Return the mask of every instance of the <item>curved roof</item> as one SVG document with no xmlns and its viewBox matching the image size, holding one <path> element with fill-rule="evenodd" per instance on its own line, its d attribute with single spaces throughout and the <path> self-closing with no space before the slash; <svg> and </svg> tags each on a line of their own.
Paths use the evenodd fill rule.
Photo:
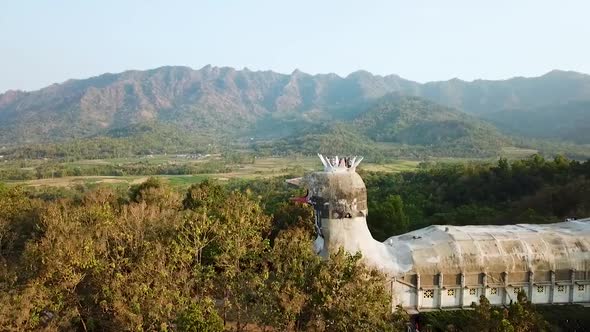
<svg viewBox="0 0 590 332">
<path fill-rule="evenodd" d="M 424 274 L 451 273 L 476 273 L 540 271 L 575 270 L 590 270 L 590 218 L 587 219 L 540 225 L 524 224 L 501 226 L 431 226 L 387 239 L 384 243 L 394 254 L 399 262 L 408 267 L 408 272 Z"/>
</svg>

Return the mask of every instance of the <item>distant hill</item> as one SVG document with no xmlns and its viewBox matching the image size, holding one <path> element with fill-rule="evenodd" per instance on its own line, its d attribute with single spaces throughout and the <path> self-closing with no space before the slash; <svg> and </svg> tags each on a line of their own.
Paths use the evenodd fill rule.
<svg viewBox="0 0 590 332">
<path fill-rule="evenodd" d="M 297 71 L 289 75 L 267 72 L 238 71 L 231 68 L 220 68 L 208 66 L 196 71 L 186 67 L 166 67 L 145 71 L 130 71 L 118 74 L 107 74 L 84 80 L 72 80 L 32 92 L 8 92 L 0 96 L 0 142 L 35 142 L 48 139 L 53 140 L 92 135 L 114 128 L 123 127 L 148 121 L 159 121 L 176 124 L 186 129 L 229 132 L 243 132 L 256 127 L 256 122 L 265 123 L 283 122 L 291 119 L 308 122 L 344 117 L 356 111 L 358 105 L 389 92 L 407 88 L 416 84 L 395 76 L 379 77 L 366 73 L 355 73 L 343 78 L 331 74 L 313 76 Z"/>
<path fill-rule="evenodd" d="M 504 132 L 508 134 L 535 138 L 558 139 L 565 140 L 580 144 L 590 144 L 590 101 L 572 101 L 560 104 L 544 106 L 535 108 L 506 110 L 485 114 L 483 117 L 495 125 Z"/>
<path fill-rule="evenodd" d="M 446 146 L 458 145 L 481 149 L 493 148 L 507 141 L 493 127 L 461 112 L 469 113 L 493 122 L 506 133 L 541 138 L 557 138 L 586 142 L 573 132 L 584 131 L 588 122 L 586 113 L 570 112 L 567 105 L 581 105 L 590 102 L 590 76 L 574 72 L 554 71 L 540 77 L 491 81 L 481 80 L 467 82 L 456 79 L 422 84 L 393 75 L 381 76 L 364 71 L 355 72 L 345 77 L 332 74 L 310 75 L 297 70 L 288 75 L 267 71 L 255 71 L 207 66 L 198 70 L 185 67 L 165 67 L 144 71 L 129 71 L 117 74 L 106 74 L 82 80 L 71 80 L 32 92 L 10 91 L 0 95 L 0 145 L 66 141 L 71 139 L 102 136 L 114 137 L 141 124 L 163 124 L 179 131 L 214 138 L 219 137 L 263 140 L 303 138 L 344 127 L 361 140 L 416 146 Z M 407 99 L 385 108 L 383 99 L 392 95 L 421 97 L 435 102 L 427 104 L 424 100 Z M 560 117 L 563 122 L 577 125 L 561 131 L 548 125 L 553 117 Z M 512 114 L 521 122 L 530 124 L 527 133 L 514 129 L 523 127 L 511 122 Z"/>
<path fill-rule="evenodd" d="M 534 108 L 549 105 L 555 105 L 572 101 L 590 100 L 590 75 L 569 71 L 554 70 L 542 76 L 530 78 L 518 77 L 505 80 L 476 80 L 472 82 L 468 82 L 457 79 L 441 82 L 433 82 L 422 85 L 418 95 L 444 105 L 462 110 L 469 113 L 478 114 L 484 114 L 501 110 Z"/>
<path fill-rule="evenodd" d="M 458 110 L 442 106 L 428 100 L 417 97 L 402 96 L 393 94 L 381 98 L 374 102 L 352 119 L 324 123 L 310 126 L 294 135 L 285 138 L 281 144 L 272 139 L 268 145 L 274 148 L 275 154 L 283 151 L 312 153 L 316 152 L 329 153 L 338 153 L 347 152 L 367 155 L 408 156 L 424 157 L 429 156 L 488 156 L 496 154 L 504 146 L 510 146 L 512 142 L 506 137 L 499 133 L 496 128 L 481 120 Z"/>
<path fill-rule="evenodd" d="M 501 136 L 494 127 L 474 117 L 457 110 L 440 105 L 418 97 L 389 96 L 384 98 L 378 103 L 354 121 L 355 126 L 365 135 L 378 142 L 389 142 L 413 145 L 430 145 L 435 146 L 458 145 L 469 146 L 482 149 L 497 148 L 508 143 L 506 139 Z"/>
</svg>

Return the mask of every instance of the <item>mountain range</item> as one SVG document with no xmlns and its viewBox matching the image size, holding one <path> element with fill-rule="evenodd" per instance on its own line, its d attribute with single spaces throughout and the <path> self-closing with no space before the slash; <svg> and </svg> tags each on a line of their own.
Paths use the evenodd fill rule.
<svg viewBox="0 0 590 332">
<path fill-rule="evenodd" d="M 108 136 L 123 129 L 147 123 L 162 123 L 190 133 L 237 138 L 276 139 L 317 135 L 319 130 L 325 133 L 340 127 L 364 140 L 426 146 L 468 143 L 476 147 L 508 145 L 506 136 L 567 140 L 580 144 L 590 144 L 590 75 L 568 71 L 552 71 L 542 76 L 530 78 L 519 77 L 506 80 L 479 80 L 468 82 L 457 79 L 422 84 L 393 75 L 381 76 L 358 70 L 343 78 L 334 74 L 310 75 L 297 70 L 288 75 L 269 71 L 236 70 L 232 68 L 207 66 L 197 70 L 186 67 L 169 66 L 145 71 L 129 71 L 55 84 L 36 91 L 8 91 L 0 95 L 0 145 L 66 141 L 73 138 Z"/>
</svg>

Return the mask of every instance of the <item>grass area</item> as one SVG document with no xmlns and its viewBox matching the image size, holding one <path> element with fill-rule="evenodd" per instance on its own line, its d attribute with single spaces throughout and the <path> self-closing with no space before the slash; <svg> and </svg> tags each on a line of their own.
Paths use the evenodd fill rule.
<svg viewBox="0 0 590 332">
<path fill-rule="evenodd" d="M 231 172 L 188 175 L 158 175 L 156 176 L 169 182 L 172 186 L 183 187 L 209 179 L 215 179 L 220 180 L 265 178 L 292 174 L 297 175 L 321 169 L 322 165 L 317 157 L 266 157 L 254 159 L 253 163 L 233 164 L 229 165 Z M 79 184 L 90 186 L 104 184 L 117 185 L 131 185 L 143 182 L 149 176 L 142 175 L 138 176 L 72 176 L 20 181 L 10 181 L 10 183 L 36 187 L 48 186 L 55 187 L 71 187 Z M 83 167 L 91 167 L 97 165 L 111 165 L 132 164 L 141 162 L 153 165 L 166 164 L 197 163 L 220 158 L 216 155 L 205 159 L 196 160 L 163 155 L 154 157 L 125 158 L 102 160 L 84 160 L 66 163 L 70 166 Z M 378 164 L 374 163 L 363 163 L 358 167 L 364 170 L 373 171 L 395 172 L 408 171 L 415 169 L 419 163 L 418 161 L 398 160 L 399 161 Z"/>
<path fill-rule="evenodd" d="M 188 187 L 193 184 L 195 183 L 199 183 L 209 178 L 211 178 L 211 176 L 207 175 L 180 175 L 176 176 L 164 176 L 163 178 L 167 180 L 170 185 L 174 187 Z"/>
<path fill-rule="evenodd" d="M 503 147 L 501 151 L 501 156 L 506 158 L 509 159 L 522 159 L 530 156 L 539 152 L 537 151 L 539 150 L 531 149 L 515 147 Z"/>
<path fill-rule="evenodd" d="M 52 187 L 72 187 L 78 185 L 92 186 L 104 184 L 115 185 L 125 185 L 127 186 L 142 183 L 149 177 L 147 176 L 72 176 L 57 178 L 20 181 L 11 181 L 7 183 L 22 184 L 26 186 L 37 187 L 49 186 Z M 198 183 L 208 178 L 213 178 L 211 175 L 159 175 L 155 177 L 161 178 L 168 182 L 172 185 L 181 187 L 188 186 L 194 183 Z"/>
<path fill-rule="evenodd" d="M 373 171 L 392 172 L 394 173 L 399 172 L 410 171 L 416 169 L 420 162 L 419 161 L 405 160 L 399 160 L 394 162 L 377 164 L 375 163 L 371 163 L 361 164 L 358 168 L 368 171 Z"/>
<path fill-rule="evenodd" d="M 79 160 L 74 162 L 70 162 L 69 164 L 75 166 L 90 166 L 97 165 L 120 164 L 120 165 L 127 164 L 145 163 L 150 165 L 167 164 L 182 164 L 201 163 L 207 161 L 218 159 L 222 159 L 220 155 L 211 155 L 198 159 L 193 159 L 185 157 L 187 155 L 148 155 L 150 156 L 130 157 L 124 158 L 102 159 Z"/>
<path fill-rule="evenodd" d="M 115 176 L 68 176 L 70 177 L 65 177 L 42 179 L 19 181 L 7 181 L 7 183 L 18 184 L 23 184 L 27 186 L 38 187 L 46 186 L 57 187 L 68 187 L 78 185 L 87 185 L 110 184 L 129 184 L 129 185 L 143 182 L 148 177 L 144 176 L 133 177 L 129 176 L 123 176 L 119 177 Z"/>
<path fill-rule="evenodd" d="M 157 177 L 169 182 L 172 186 L 183 187 L 209 179 L 224 181 L 235 179 L 254 179 L 288 175 L 299 176 L 309 172 L 322 169 L 321 163 L 316 156 L 270 157 L 262 157 L 231 163 L 226 161 L 219 155 L 212 155 L 197 159 L 188 158 L 184 156 L 168 155 L 154 155 L 131 158 L 101 159 L 97 160 L 83 160 L 68 162 L 61 162 L 59 165 L 84 169 L 93 167 L 131 165 L 131 167 L 139 167 L 169 165 L 198 165 L 196 169 L 201 169 L 203 173 L 188 175 L 154 175 Z M 82 175 L 18 181 L 5 181 L 10 183 L 36 187 L 48 186 L 55 187 L 72 187 L 79 184 L 90 186 L 105 184 L 116 186 L 127 186 L 144 182 L 150 175 L 96 176 Z M 417 160 L 396 160 L 389 162 L 373 163 L 365 161 L 360 164 L 359 169 L 369 171 L 390 172 L 394 173 L 415 170 L 421 162 Z M 525 158 L 536 152 L 536 150 L 508 147 L 502 150 L 502 156 L 511 159 Z M 3 166 L 24 169 L 31 169 L 44 163 L 55 163 L 55 161 L 33 160 L 26 161 L 13 161 L 8 164 L 0 165 L 0 171 Z M 492 159 L 444 158 L 431 158 L 432 162 L 452 163 L 472 161 L 493 161 Z M 218 165 L 215 167 L 204 168 L 208 165 Z"/>
</svg>

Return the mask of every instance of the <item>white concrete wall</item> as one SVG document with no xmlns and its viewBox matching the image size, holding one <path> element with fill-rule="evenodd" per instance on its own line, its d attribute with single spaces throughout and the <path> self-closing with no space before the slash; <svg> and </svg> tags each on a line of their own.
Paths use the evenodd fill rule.
<svg viewBox="0 0 590 332">
<path fill-rule="evenodd" d="M 417 308 L 416 298 L 417 300 L 417 293 L 416 288 L 401 284 L 398 283 L 398 285 L 395 290 L 394 301 L 393 300 L 394 305 L 401 304 L 405 308 Z"/>
<path fill-rule="evenodd" d="M 480 296 L 483 294 L 483 289 L 479 287 L 471 287 L 469 288 L 465 288 L 464 291 L 464 300 L 463 302 L 465 307 L 468 307 L 474 302 L 478 304 Z"/>
<path fill-rule="evenodd" d="M 446 288 L 442 289 L 437 286 L 428 286 L 419 291 L 413 287 L 402 284 L 394 290 L 398 293 L 393 298 L 395 303 L 399 303 L 405 308 L 431 309 L 446 308 L 456 308 L 460 307 L 462 302 L 464 307 L 468 307 L 474 302 L 479 304 L 479 297 L 483 294 L 489 300 L 492 305 L 508 305 L 511 301 L 516 303 L 518 292 L 514 289 L 519 289 L 525 292 L 527 295 L 532 293 L 531 302 L 537 304 L 551 304 L 551 299 L 552 285 L 534 285 L 531 293 L 528 285 L 504 287 L 500 286 L 484 288 L 480 287 L 456 288 Z M 553 292 L 553 303 L 558 304 L 570 303 L 570 294 L 573 289 L 573 303 L 590 303 L 590 285 L 576 285 L 555 285 Z"/>
<path fill-rule="evenodd" d="M 574 292 L 574 302 L 590 302 L 590 285 L 575 285 L 573 286 Z"/>
<path fill-rule="evenodd" d="M 551 286 L 547 285 L 534 285 L 532 291 L 532 295 L 531 302 L 534 303 L 550 303 L 550 298 Z"/>
<path fill-rule="evenodd" d="M 490 287 L 485 289 L 485 294 L 486 298 L 490 301 L 491 304 L 495 305 L 499 305 L 503 304 L 503 297 L 504 291 L 505 291 L 503 287 L 496 287 L 492 286 Z"/>
<path fill-rule="evenodd" d="M 440 299 L 439 296 L 439 291 L 437 287 L 433 288 L 425 288 L 421 290 L 421 308 L 438 308 Z"/>
<path fill-rule="evenodd" d="M 554 303 L 569 303 L 570 299 L 570 294 L 571 286 L 567 285 L 556 285 L 554 289 Z"/>
<path fill-rule="evenodd" d="M 428 285 L 419 290 L 409 284 L 393 281 L 392 292 L 392 299 L 393 307 L 399 304 L 408 309 L 431 309 L 468 307 L 473 303 L 478 304 L 480 296 L 484 295 L 492 305 L 507 305 L 517 301 L 518 290 L 522 290 L 533 304 L 558 304 L 571 303 L 573 298 L 573 303 L 590 303 L 590 285 L 582 285 L 578 284 L 570 285 L 546 284 L 542 285 L 536 284 L 531 288 L 530 284 L 516 284 L 506 288 L 502 285 L 489 285 L 485 288 L 481 286 L 468 286 L 463 288 L 456 286 L 446 286 L 442 288 L 436 285 Z"/>
<path fill-rule="evenodd" d="M 461 288 L 448 288 L 442 290 L 441 302 L 443 307 L 458 307 L 460 306 L 461 294 Z"/>
</svg>

